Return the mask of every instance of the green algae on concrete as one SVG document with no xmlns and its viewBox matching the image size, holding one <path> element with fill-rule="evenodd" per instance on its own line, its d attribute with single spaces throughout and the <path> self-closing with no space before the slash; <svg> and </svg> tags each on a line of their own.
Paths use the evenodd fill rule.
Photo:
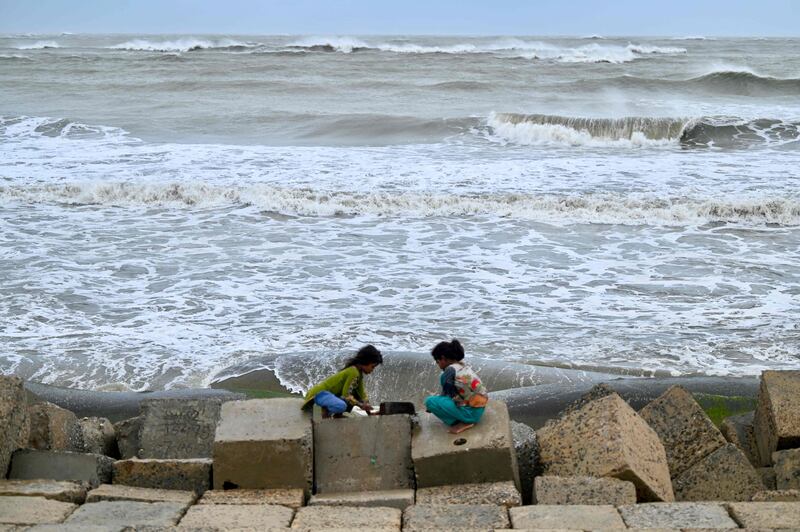
<svg viewBox="0 0 800 532">
<path fill-rule="evenodd" d="M 736 396 L 728 396 L 696 393 L 692 395 L 700 405 L 715 425 L 719 427 L 724 419 L 728 417 L 749 412 L 754 410 L 756 406 L 756 399 L 752 397 Z"/>
</svg>

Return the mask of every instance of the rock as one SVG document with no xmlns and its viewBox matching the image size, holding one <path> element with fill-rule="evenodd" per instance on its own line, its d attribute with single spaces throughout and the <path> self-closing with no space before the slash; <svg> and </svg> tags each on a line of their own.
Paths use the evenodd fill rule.
<svg viewBox="0 0 800 532">
<path fill-rule="evenodd" d="M 540 476 L 535 478 L 533 496 L 534 504 L 547 505 L 609 505 L 618 506 L 636 503 L 636 489 L 633 483 L 613 478 L 601 478 L 582 476 L 561 477 L 557 476 Z"/>
<path fill-rule="evenodd" d="M 0 496 L 24 496 L 43 497 L 52 500 L 77 504 L 81 504 L 85 501 L 87 490 L 86 486 L 78 482 L 70 481 L 61 481 L 37 479 L 31 480 L 0 480 Z"/>
<path fill-rule="evenodd" d="M 96 417 L 84 417 L 78 421 L 80 426 L 82 446 L 82 452 L 104 455 L 116 458 L 120 457 L 114 426 L 108 419 Z"/>
<path fill-rule="evenodd" d="M 768 490 L 777 490 L 776 474 L 774 468 L 770 467 L 764 467 L 762 468 L 756 468 L 756 471 L 759 475 L 761 477 L 762 483 Z"/>
<path fill-rule="evenodd" d="M 198 502 L 198 504 L 236 504 L 240 505 L 251 504 L 266 504 L 279 505 L 291 508 L 296 509 L 304 505 L 305 499 L 305 495 L 302 489 L 235 489 L 231 490 L 212 490 L 206 491 Z"/>
<path fill-rule="evenodd" d="M 170 502 L 154 502 L 150 503 L 129 501 L 102 501 L 83 505 L 70 515 L 64 524 L 86 526 L 103 525 L 139 527 L 144 526 L 173 526 L 177 524 L 187 507 L 185 504 Z"/>
<path fill-rule="evenodd" d="M 612 394 L 593 401 L 537 431 L 540 451 L 540 461 L 544 474 L 559 476 L 579 476 L 612 477 L 633 482 L 637 490 L 637 497 L 640 501 L 663 500 L 669 501 L 674 500 L 665 451 L 654 430 L 618 395 Z"/>
<path fill-rule="evenodd" d="M 76 509 L 78 505 L 47 499 L 43 497 L 19 496 L 1 496 L 0 501 L 0 523 L 16 525 L 33 525 L 51 523 L 60 523 Z"/>
<path fill-rule="evenodd" d="M 800 519 L 800 503 L 794 502 L 736 502 L 727 505 L 731 515 L 742 528 L 749 528 L 790 529 L 797 530 Z"/>
<path fill-rule="evenodd" d="M 559 414 L 559 418 L 563 418 L 576 411 L 579 410 L 591 402 L 609 395 L 616 395 L 617 393 L 611 386 L 605 383 L 600 383 L 595 385 L 587 392 L 582 395 L 579 399 L 568 406 Z"/>
<path fill-rule="evenodd" d="M 480 422 L 474 427 L 460 434 L 450 434 L 439 419 L 428 413 L 419 413 L 419 424 L 414 429 L 412 437 L 412 458 L 415 471 L 417 488 L 454 484 L 464 484 L 512 481 L 519 487 L 518 472 L 507 408 L 503 402 L 490 400 Z"/>
<path fill-rule="evenodd" d="M 530 504 L 533 487 L 533 479 L 537 475 L 539 450 L 535 430 L 527 425 L 512 420 L 511 424 L 512 436 L 518 468 L 518 473 L 520 481 L 520 490 L 522 497 L 523 504 Z"/>
<path fill-rule="evenodd" d="M 103 501 L 124 501 L 149 502 L 170 502 L 183 504 L 188 506 L 194 503 L 197 497 L 195 493 L 191 491 L 170 490 L 149 488 L 145 488 L 115 484 L 103 484 L 98 487 L 90 491 L 86 499 L 86 503 L 91 503 Z"/>
<path fill-rule="evenodd" d="M 114 460 L 106 456 L 66 451 L 49 451 L 26 449 L 16 451 L 13 456 L 9 475 L 9 479 L 46 479 L 70 481 L 83 481 L 92 486 L 110 482 Z"/>
<path fill-rule="evenodd" d="M 414 487 L 414 470 L 411 458 L 411 418 L 407 415 L 389 415 L 335 419 L 322 419 L 313 421 L 314 455 L 314 483 L 317 493 L 335 493 L 361 491 L 407 489 Z"/>
<path fill-rule="evenodd" d="M 597 530 L 626 529 L 625 525 L 618 512 L 612 505 L 535 505 L 509 509 L 509 513 L 513 529 L 561 529 L 584 530 Z"/>
<path fill-rule="evenodd" d="M 772 453 L 778 450 L 800 447 L 800 370 L 786 371 L 775 371 L 770 370 L 762 372 L 757 405 L 754 418 L 754 434 L 760 460 L 763 467 L 771 464 Z"/>
<path fill-rule="evenodd" d="M 140 416 L 118 422 L 113 425 L 116 436 L 120 459 L 126 459 L 138 457 L 140 448 L 140 431 L 142 423 L 142 417 Z"/>
<path fill-rule="evenodd" d="M 0 433 L 0 478 L 5 478 L 9 468 L 12 454 L 15 450 L 25 447 L 29 438 L 30 425 L 26 405 L 25 393 L 21 379 L 16 377 L 0 376 L 0 417 L 3 421 L 3 429 Z"/>
<path fill-rule="evenodd" d="M 488 504 L 452 504 L 438 505 L 419 504 L 408 507 L 403 513 L 403 531 L 439 530 L 490 530 L 508 527 L 510 523 L 506 507 Z"/>
<path fill-rule="evenodd" d="M 788 490 L 767 490 L 758 492 L 754 494 L 751 500 L 754 502 L 800 502 L 800 490 L 794 489 L 790 489 Z"/>
<path fill-rule="evenodd" d="M 138 457 L 145 458 L 168 459 L 196 458 L 211 458 L 216 426 L 220 416 L 222 398 L 190 399 L 155 399 L 142 401 L 141 406 L 140 452 Z"/>
<path fill-rule="evenodd" d="M 415 493 L 413 489 L 398 489 L 394 490 L 390 490 L 355 492 L 322 494 L 318 494 L 311 497 L 309 501 L 309 506 L 337 506 L 360 507 L 383 507 L 396 508 L 402 510 L 415 503 Z"/>
<path fill-rule="evenodd" d="M 28 448 L 43 450 L 83 451 L 80 426 L 74 413 L 49 402 L 41 402 L 28 406 L 28 414 L 30 421 L 30 431 L 28 443 Z"/>
<path fill-rule="evenodd" d="M 619 511 L 626 524 L 629 528 L 649 529 L 656 528 L 672 528 L 676 529 L 699 528 L 715 528 L 720 529 L 737 528 L 737 524 L 729 516 L 725 508 L 721 504 L 705 503 L 679 502 L 681 503 L 662 503 L 630 505 L 619 507 Z"/>
<path fill-rule="evenodd" d="M 310 416 L 301 410 L 302 399 L 282 398 L 278 399 L 260 399 L 227 402 L 222 405 L 220 421 L 217 427 L 213 449 L 214 465 L 214 489 L 249 488 L 302 488 L 308 495 L 311 491 L 313 476 L 313 448 L 312 425 Z"/>
<path fill-rule="evenodd" d="M 522 503 L 520 494 L 512 481 L 505 482 L 474 484 L 465 484 L 420 488 L 416 494 L 416 503 L 429 505 L 458 504 L 481 505 L 485 504 L 509 507 L 520 506 Z"/>
<path fill-rule="evenodd" d="M 745 455 L 754 467 L 758 467 L 759 464 L 753 431 L 753 427 L 754 411 L 743 414 L 725 418 L 720 426 L 720 431 L 728 442 L 733 444 L 743 451 Z"/>
<path fill-rule="evenodd" d="M 640 410 L 639 415 L 655 430 L 665 449 L 671 477 L 676 478 L 695 464 L 728 442 L 687 390 L 679 386 L 673 386 L 658 398 Z"/>
<path fill-rule="evenodd" d="M 210 525 L 218 529 L 230 529 L 261 530 L 273 528 L 288 528 L 294 514 L 293 509 L 277 505 L 244 505 L 226 504 L 220 505 L 206 504 L 191 506 L 179 523 L 181 528 L 192 527 L 204 528 Z"/>
<path fill-rule="evenodd" d="M 708 501 L 712 500 L 729 501 L 749 501 L 755 493 L 764 489 L 760 476 L 751 465 L 742 451 L 732 444 L 726 444 L 703 459 L 687 470 L 672 483 L 675 495 L 677 501 Z"/>
<path fill-rule="evenodd" d="M 292 529 L 320 530 L 325 529 L 358 529 L 391 530 L 400 531 L 402 519 L 402 512 L 397 508 L 374 507 L 309 506 L 298 509 L 292 522 Z"/>
<path fill-rule="evenodd" d="M 192 491 L 201 494 L 210 488 L 212 461 L 208 459 L 131 459 L 117 461 L 113 468 L 113 483 L 146 488 Z"/>
<path fill-rule="evenodd" d="M 775 473 L 776 484 L 776 488 L 780 490 L 796 489 L 800 489 L 800 448 L 796 449 L 789 449 L 773 453 L 772 460 L 774 464 L 773 468 Z"/>
</svg>

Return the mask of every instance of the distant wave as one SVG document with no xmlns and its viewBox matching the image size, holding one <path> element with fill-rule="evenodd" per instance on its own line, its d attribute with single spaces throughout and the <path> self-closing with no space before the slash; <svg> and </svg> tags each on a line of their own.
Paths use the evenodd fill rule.
<svg viewBox="0 0 800 532">
<path fill-rule="evenodd" d="M 34 43 L 22 44 L 14 47 L 15 49 L 24 50 L 51 49 L 61 48 L 59 44 L 53 41 L 38 41 Z"/>
<path fill-rule="evenodd" d="M 109 49 L 136 51 L 165 52 L 185 52 L 212 49 L 236 51 L 241 51 L 261 46 L 261 43 L 243 42 L 229 39 L 213 40 L 186 38 L 169 41 L 154 41 L 143 39 L 137 39 L 110 46 Z"/>
<path fill-rule="evenodd" d="M 719 91 L 739 94 L 746 93 L 783 92 L 793 93 L 800 96 L 800 78 L 778 78 L 767 76 L 761 76 L 746 70 L 735 71 L 726 70 L 722 71 L 715 71 L 686 81 L 691 85 L 698 85 L 715 89 Z"/>
<path fill-rule="evenodd" d="M 709 38 L 699 35 L 690 35 L 688 36 L 676 37 L 672 37 L 671 40 L 675 40 L 679 41 L 681 40 L 700 41 L 709 40 Z"/>
<path fill-rule="evenodd" d="M 90 138 L 99 139 L 132 140 L 128 136 L 128 132 L 120 128 L 109 126 L 87 124 L 65 118 L 36 117 L 24 116 L 0 116 L 0 134 L 6 139 L 29 136 L 37 136 L 55 138 L 82 139 Z"/>
</svg>

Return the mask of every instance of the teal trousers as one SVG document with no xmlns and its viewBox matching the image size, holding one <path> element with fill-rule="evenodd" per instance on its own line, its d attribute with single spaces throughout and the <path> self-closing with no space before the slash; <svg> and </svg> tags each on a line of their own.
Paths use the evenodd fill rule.
<svg viewBox="0 0 800 532">
<path fill-rule="evenodd" d="M 484 411 L 483 407 L 477 408 L 466 406 L 460 406 L 456 405 L 452 398 L 445 396 L 430 396 L 425 399 L 424 403 L 427 410 L 436 416 L 447 425 L 453 425 L 459 422 L 470 424 L 471 423 L 477 423 L 480 419 Z"/>
</svg>

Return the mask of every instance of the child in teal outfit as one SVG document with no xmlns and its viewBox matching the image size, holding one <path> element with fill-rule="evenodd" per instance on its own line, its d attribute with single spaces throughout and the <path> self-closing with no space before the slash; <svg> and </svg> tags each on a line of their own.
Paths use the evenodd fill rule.
<svg viewBox="0 0 800 532">
<path fill-rule="evenodd" d="M 425 406 L 427 410 L 435 415 L 450 427 L 449 432 L 456 434 L 464 431 L 472 427 L 480 420 L 488 400 L 488 392 L 474 371 L 463 363 L 464 355 L 464 349 L 458 340 L 454 339 L 450 342 L 441 342 L 434 347 L 431 354 L 442 372 L 440 379 L 442 393 L 437 396 L 430 396 L 425 399 Z"/>
</svg>

